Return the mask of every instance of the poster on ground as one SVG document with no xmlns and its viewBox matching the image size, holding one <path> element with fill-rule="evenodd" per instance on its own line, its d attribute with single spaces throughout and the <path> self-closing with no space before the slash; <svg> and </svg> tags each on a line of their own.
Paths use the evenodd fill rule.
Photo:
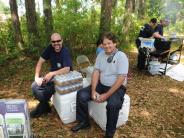
<svg viewBox="0 0 184 138">
<path fill-rule="evenodd" d="M 29 117 L 27 106 L 27 104 L 25 100 L 23 99 L 12 99 L 14 100 L 7 99 L 9 100 L 2 99 L 4 100 L 0 100 L 0 138 L 29 138 L 31 137 L 31 133 Z"/>
</svg>

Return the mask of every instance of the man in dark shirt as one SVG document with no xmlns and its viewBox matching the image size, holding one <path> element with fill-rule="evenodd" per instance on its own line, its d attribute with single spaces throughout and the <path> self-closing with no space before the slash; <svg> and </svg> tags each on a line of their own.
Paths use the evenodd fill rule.
<svg viewBox="0 0 184 138">
<path fill-rule="evenodd" d="M 157 24 L 157 20 L 156 18 L 152 18 L 149 23 L 145 24 L 141 29 L 137 39 L 136 40 L 136 45 L 138 49 L 138 59 L 137 68 L 141 70 L 144 69 L 145 69 L 146 56 L 144 52 L 145 51 L 143 51 L 139 48 L 141 44 L 141 42 L 139 38 L 140 37 L 145 38 L 149 38 L 153 36 L 157 35 L 154 30 L 154 28 L 155 28 Z"/>
<path fill-rule="evenodd" d="M 30 112 L 30 115 L 32 118 L 41 116 L 42 114 L 46 114 L 50 112 L 51 112 L 51 107 L 50 109 L 49 101 L 51 97 L 54 93 L 55 92 L 54 87 L 54 83 L 53 85 L 52 79 L 55 75 L 68 73 L 72 68 L 72 62 L 70 54 L 68 49 L 61 44 L 63 44 L 63 40 L 59 33 L 53 33 L 51 36 L 51 42 L 52 44 L 47 47 L 41 55 L 37 63 L 35 71 L 35 82 L 33 82 L 32 87 L 33 94 L 35 98 L 39 101 L 39 103 L 35 109 Z M 50 66 L 51 64 L 50 71 L 43 77 L 41 77 L 41 71 L 42 65 L 46 60 L 50 60 Z"/>
<path fill-rule="evenodd" d="M 158 26 L 155 27 L 155 31 L 154 29 L 156 35 L 155 36 L 155 41 L 154 45 L 156 49 L 157 53 L 161 53 L 170 49 L 171 43 L 170 41 L 167 41 L 163 35 L 164 31 L 163 33 L 163 28 L 169 25 L 169 21 L 167 19 L 164 19 L 160 20 L 160 23 L 156 25 Z M 168 54 L 166 54 L 168 53 L 164 54 L 160 57 L 164 58 L 167 57 Z"/>
<path fill-rule="evenodd" d="M 163 38 L 163 27 L 165 27 L 169 25 L 169 21 L 165 19 L 160 20 L 160 23 L 156 25 L 158 26 L 155 27 L 155 32 L 158 32 L 159 35 L 161 35 L 160 38 Z M 157 36 L 157 38 L 158 38 L 158 37 Z"/>
</svg>

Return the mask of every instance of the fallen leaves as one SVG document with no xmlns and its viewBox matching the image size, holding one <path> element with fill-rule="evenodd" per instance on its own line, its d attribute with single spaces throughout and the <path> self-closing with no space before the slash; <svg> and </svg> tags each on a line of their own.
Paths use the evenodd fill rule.
<svg viewBox="0 0 184 138">
<path fill-rule="evenodd" d="M 140 72 L 135 68 L 136 64 L 136 57 L 135 52 L 133 55 L 131 52 L 129 56 L 130 60 L 130 70 L 131 78 L 128 83 L 127 93 L 130 97 L 131 103 L 129 118 L 128 122 L 116 130 L 115 138 L 167 138 L 184 137 L 184 83 L 175 81 L 166 76 L 151 76 L 142 72 Z M 104 133 L 96 123 L 91 119 L 91 128 L 88 130 L 83 130 L 77 133 L 72 133 L 70 130 L 75 123 L 67 124 L 62 123 L 53 106 L 52 109 L 52 113 L 35 119 L 31 119 L 31 127 L 34 134 L 36 138 L 103 138 Z M 30 88 L 32 82 L 34 71 L 34 63 L 29 59 L 24 59 L 18 66 L 18 70 L 14 71 L 15 67 L 10 70 L 13 72 L 17 72 L 8 76 L 8 69 L 1 69 L 1 72 L 4 71 L 3 74 L 4 79 L 1 79 L 0 88 L 0 98 L 23 98 L 28 100 L 29 110 L 33 109 L 37 105 L 38 101 L 34 100 Z"/>
</svg>

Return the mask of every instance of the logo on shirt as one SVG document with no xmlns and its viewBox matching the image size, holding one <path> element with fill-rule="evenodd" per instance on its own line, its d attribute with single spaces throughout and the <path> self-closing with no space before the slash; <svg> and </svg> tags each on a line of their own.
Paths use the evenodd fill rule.
<svg viewBox="0 0 184 138">
<path fill-rule="evenodd" d="M 57 63 L 57 67 L 60 68 L 61 68 L 61 63 Z"/>
</svg>

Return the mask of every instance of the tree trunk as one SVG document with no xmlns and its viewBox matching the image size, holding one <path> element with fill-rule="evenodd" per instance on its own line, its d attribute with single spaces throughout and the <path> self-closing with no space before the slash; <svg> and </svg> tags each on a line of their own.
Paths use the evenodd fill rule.
<svg viewBox="0 0 184 138">
<path fill-rule="evenodd" d="M 101 37 L 105 32 L 109 32 L 111 28 L 111 22 L 112 6 L 112 0 L 101 0 L 101 11 L 100 26 L 99 37 Z"/>
<path fill-rule="evenodd" d="M 125 7 L 126 12 L 131 13 L 132 13 L 133 9 L 133 0 L 126 0 Z"/>
<path fill-rule="evenodd" d="M 135 0 L 135 7 L 133 8 L 135 8 L 133 12 L 134 12 L 137 17 L 138 15 L 139 4 L 139 0 Z"/>
<path fill-rule="evenodd" d="M 28 33 L 29 46 L 31 47 L 28 47 L 32 49 L 36 48 L 40 48 L 39 35 L 38 31 L 37 20 L 35 6 L 35 0 L 25 0 L 26 15 L 27 21 L 27 27 L 28 31 L 29 35 Z"/>
<path fill-rule="evenodd" d="M 136 11 L 136 0 L 133 0 L 133 1 L 132 5 L 133 3 L 132 8 L 132 12 L 135 13 Z"/>
<path fill-rule="evenodd" d="M 23 50 L 23 42 L 24 44 L 23 40 L 20 27 L 20 23 L 18 14 L 17 9 L 17 5 L 16 0 L 9 0 L 10 9 L 11 13 L 11 17 L 13 26 L 14 36 L 16 44 L 20 50 Z"/>
<path fill-rule="evenodd" d="M 141 20 L 142 19 L 145 17 L 146 7 L 146 0 L 139 0 L 139 3 L 138 16 Z"/>
<path fill-rule="evenodd" d="M 119 9 L 117 7 L 118 1 L 116 0 L 112 0 L 112 11 L 115 11 L 116 14 L 116 9 Z M 116 24 L 116 22 L 117 16 L 113 16 L 112 14 L 111 23 L 111 27 L 114 27 L 112 26 Z"/>
<path fill-rule="evenodd" d="M 125 12 L 123 22 L 123 28 L 122 32 L 124 37 L 123 38 L 121 42 L 122 43 L 126 44 L 125 45 L 129 43 L 129 38 L 128 40 L 129 36 L 128 36 L 132 21 L 132 15 L 131 15 L 133 11 L 133 8 L 134 0 L 126 0 L 125 7 Z"/>
<path fill-rule="evenodd" d="M 117 0 L 113 0 L 112 4 L 112 8 L 116 8 L 117 6 Z"/>
<path fill-rule="evenodd" d="M 56 8 L 59 10 L 61 10 L 61 6 L 63 2 L 63 0 L 55 0 Z"/>
<path fill-rule="evenodd" d="M 44 38 L 48 39 L 45 41 L 48 42 L 50 41 L 50 37 L 53 31 L 53 20 L 52 15 L 51 4 L 51 0 L 43 0 L 43 6 L 44 18 L 45 32 L 46 37 Z"/>
</svg>

